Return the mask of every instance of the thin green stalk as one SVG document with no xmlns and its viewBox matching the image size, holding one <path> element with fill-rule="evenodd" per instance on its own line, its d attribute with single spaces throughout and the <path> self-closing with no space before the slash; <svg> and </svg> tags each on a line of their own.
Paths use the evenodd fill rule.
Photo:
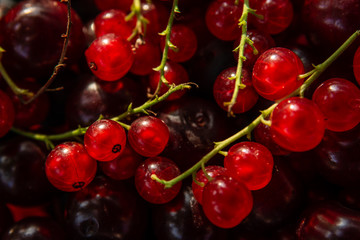
<svg viewBox="0 0 360 240">
<path fill-rule="evenodd" d="M 164 71 L 168 56 L 169 47 L 174 48 L 176 47 L 170 42 L 171 31 L 175 15 L 175 13 L 180 13 L 178 7 L 178 0 L 173 0 L 173 3 L 168 22 L 166 29 L 161 33 L 158 34 L 164 36 L 165 36 L 165 44 L 160 65 L 158 67 L 154 68 L 154 71 L 158 71 L 160 74 L 160 79 L 156 89 L 152 96 L 156 96 L 159 93 L 162 83 L 166 84 L 168 87 L 168 82 L 165 77 L 164 75 Z"/>
<path fill-rule="evenodd" d="M 136 17 L 136 24 L 133 30 L 131 35 L 126 39 L 129 41 L 130 41 L 135 37 L 138 35 L 145 36 L 146 34 L 146 28 L 148 23 L 149 23 L 147 19 L 142 15 L 141 8 L 141 1 L 139 0 L 133 0 L 133 3 L 131 7 L 131 12 L 127 15 L 125 19 L 126 21 L 130 21 L 135 15 Z"/>
</svg>

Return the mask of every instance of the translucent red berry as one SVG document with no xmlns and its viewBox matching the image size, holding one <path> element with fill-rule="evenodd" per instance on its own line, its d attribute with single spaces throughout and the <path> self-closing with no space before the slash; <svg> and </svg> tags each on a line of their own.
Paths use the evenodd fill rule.
<svg viewBox="0 0 360 240">
<path fill-rule="evenodd" d="M 82 144 L 74 142 L 66 142 L 56 146 L 52 151 L 51 151 L 46 160 L 45 167 L 46 175 L 51 184 L 57 188 L 63 191 L 71 192 L 80 190 L 89 184 L 95 176 L 97 168 L 97 164 L 96 160 L 90 157 Z"/>
<path fill-rule="evenodd" d="M 272 37 L 268 34 L 264 32 L 260 31 L 256 29 L 251 29 L 247 31 L 247 37 L 252 41 L 254 46 L 258 52 L 257 54 L 254 54 L 254 51 L 252 47 L 247 43 L 245 43 L 244 52 L 244 57 L 247 59 L 243 62 L 244 66 L 250 67 L 252 68 L 255 62 L 260 55 L 267 50 L 271 48 L 275 47 L 275 43 Z M 241 37 L 239 39 L 234 42 L 234 49 L 238 47 L 240 43 Z M 234 56 L 236 60 L 237 62 L 238 60 L 238 51 L 234 51 Z"/>
<path fill-rule="evenodd" d="M 328 80 L 323 83 L 317 88 L 313 94 L 312 99 L 320 109 L 325 117 L 325 127 L 332 131 L 346 131 L 351 129 L 355 127 L 360 121 L 360 91 L 356 85 L 349 81 L 345 79 L 339 78 L 333 78 Z"/>
<path fill-rule="evenodd" d="M 251 19 L 256 28 L 267 33 L 272 34 L 277 34 L 284 31 L 291 23 L 293 19 L 294 12 L 292 2 L 289 0 L 256 0 L 251 3 L 251 7 L 255 9 L 257 14 L 263 16 L 263 18 L 252 17 Z"/>
<path fill-rule="evenodd" d="M 257 190 L 262 188 L 266 186 L 271 180 L 274 162 L 271 152 L 264 146 L 258 143 L 254 142 L 242 142 L 234 145 L 229 149 L 228 153 L 224 159 L 224 165 L 228 172 L 230 176 L 245 184 L 249 190 Z"/>
<path fill-rule="evenodd" d="M 219 106 L 224 110 L 228 112 L 228 105 L 225 104 L 231 101 L 234 92 L 235 84 L 236 67 L 232 67 L 222 71 L 216 79 L 213 88 L 213 92 L 214 98 Z M 258 99 L 259 95 L 254 89 L 252 85 L 251 76 L 247 70 L 243 67 L 242 74 L 241 83 L 245 85 L 246 87 L 242 89 L 239 89 L 238 95 L 235 102 L 234 106 L 232 108 L 232 112 L 237 113 L 242 113 L 247 111 L 251 109 L 256 103 Z"/>
<path fill-rule="evenodd" d="M 195 34 L 192 29 L 185 25 L 179 24 L 174 24 L 171 30 L 170 41 L 172 44 L 176 46 L 175 50 L 169 48 L 168 57 L 171 60 L 177 62 L 184 62 L 188 60 L 195 54 L 197 47 L 197 39 Z M 161 43 L 161 49 L 164 49 L 165 43 L 165 37 L 163 37 Z"/>
<path fill-rule="evenodd" d="M 207 184 L 204 189 L 203 194 L 203 209 L 206 216 L 213 224 L 219 227 L 224 228 L 231 228 L 236 226 L 251 212 L 253 205 L 253 200 L 251 192 L 248 190 L 244 184 L 238 181 L 233 178 L 226 176 L 218 176 L 212 181 Z"/>
<path fill-rule="evenodd" d="M 175 62 L 169 61 L 168 61 L 165 66 L 164 71 L 164 75 L 169 84 L 176 84 L 176 85 L 188 82 L 189 81 L 189 77 L 187 72 L 185 68 L 181 65 Z M 149 80 L 149 82 L 151 89 L 153 92 L 156 90 L 158 83 L 160 80 L 160 73 L 158 72 L 154 72 L 150 75 Z M 167 99 L 168 100 L 174 100 L 179 98 L 185 94 L 186 92 L 183 90 L 172 93 Z M 162 84 L 160 90 L 159 95 L 165 94 L 167 90 L 168 92 L 168 87 L 164 84 Z"/>
<path fill-rule="evenodd" d="M 208 179 L 205 175 L 202 169 L 198 171 L 196 175 L 196 181 L 198 181 L 198 183 L 203 183 L 204 185 L 203 187 L 193 181 L 192 184 L 192 189 L 195 199 L 201 204 L 203 203 L 202 198 L 204 186 L 208 183 L 209 180 Z M 214 178 L 218 176 L 227 175 L 227 172 L 225 168 L 220 166 L 212 165 L 208 165 L 210 166 L 206 166 L 205 169 L 209 177 Z"/>
<path fill-rule="evenodd" d="M 106 175 L 113 179 L 118 180 L 128 179 L 134 175 L 137 168 L 142 162 L 143 157 L 138 154 L 127 144 L 124 150 L 121 155 L 120 155 L 113 160 L 105 162 L 99 162 L 99 165 L 104 173 Z"/>
<path fill-rule="evenodd" d="M 84 136 L 84 145 L 86 150 L 91 157 L 99 161 L 110 161 L 114 159 L 120 155 L 124 151 L 126 143 L 126 134 L 124 128 L 118 123 L 112 120 L 108 119 L 103 119 L 97 121 L 90 125 L 86 132 Z"/>
<path fill-rule="evenodd" d="M 324 135 L 325 127 L 324 117 L 319 108 L 310 100 L 298 97 L 293 97 L 282 101 L 276 106 L 271 116 L 271 130 L 274 141 L 282 147 L 291 151 L 300 152 L 310 150 L 316 147 L 321 141 Z"/>
<path fill-rule="evenodd" d="M 297 77 L 304 72 L 304 67 L 299 57 L 289 49 L 277 47 L 278 48 L 273 48 L 266 51 L 258 58 L 254 65 L 252 79 L 255 90 L 263 97 L 269 100 L 278 100 L 288 95 L 302 85 L 303 81 Z"/>
<path fill-rule="evenodd" d="M 133 2 L 132 0 L 120 0 L 122 1 L 116 0 L 94 0 L 94 4 L 95 3 L 97 8 L 102 11 L 106 10 L 115 9 L 119 9 L 125 12 L 131 11 L 130 10 L 130 8 Z"/>
<path fill-rule="evenodd" d="M 114 9 L 109 9 L 111 10 L 104 11 L 97 15 L 94 21 L 94 28 L 96 37 L 100 37 L 104 35 L 112 33 L 126 40 L 132 33 L 132 29 L 127 23 L 125 19 L 126 15 L 123 11 Z"/>
<path fill-rule="evenodd" d="M 235 1 L 231 0 L 216 0 L 209 4 L 207 11 L 205 19 L 206 21 L 206 25 L 209 30 L 213 35 L 222 40 L 229 41 L 234 40 L 241 35 L 241 28 L 239 28 L 238 23 L 242 13 L 242 8 L 243 4 L 241 2 L 236 6 Z"/>
<path fill-rule="evenodd" d="M 130 69 L 133 63 L 134 58 L 130 43 L 124 39 L 113 34 L 106 34 L 94 40 L 87 50 L 85 52 L 86 59 L 89 66 L 92 72 L 99 78 L 103 80 L 110 81 L 118 80 L 124 76 Z"/>
<path fill-rule="evenodd" d="M 353 61 L 353 69 L 355 77 L 359 85 L 360 85 L 360 45 L 355 53 Z"/>
<path fill-rule="evenodd" d="M 169 130 L 166 124 L 161 120 L 155 117 L 149 116 L 144 116 L 139 118 L 132 122 L 131 126 L 128 132 L 128 140 L 133 149 L 138 153 L 143 156 L 152 157 L 156 156 L 162 152 L 167 144 L 169 137 Z"/>
<path fill-rule="evenodd" d="M 4 136 L 11 128 L 13 125 L 15 117 L 14 107 L 12 102 L 10 98 L 6 93 L 1 90 L 0 91 L 0 137 Z"/>
<path fill-rule="evenodd" d="M 142 76 L 150 74 L 154 72 L 153 68 L 159 66 L 161 59 L 161 53 L 160 48 L 149 40 L 145 39 L 144 43 L 139 39 L 138 39 L 140 43 L 138 44 L 137 44 L 135 39 L 135 42 L 133 51 L 134 53 L 134 61 L 132 66 L 130 70 L 131 73 Z"/>
<path fill-rule="evenodd" d="M 159 179 L 170 180 L 180 175 L 180 171 L 174 162 L 169 159 L 162 157 L 153 157 L 147 159 L 144 163 L 140 165 L 136 171 L 135 176 L 135 185 L 138 192 L 147 202 L 158 204 L 162 204 L 168 202 L 174 198 L 179 192 L 181 187 L 181 182 L 179 182 L 170 188 L 165 188 L 163 184 L 156 181 L 151 178 L 154 173 Z"/>
</svg>

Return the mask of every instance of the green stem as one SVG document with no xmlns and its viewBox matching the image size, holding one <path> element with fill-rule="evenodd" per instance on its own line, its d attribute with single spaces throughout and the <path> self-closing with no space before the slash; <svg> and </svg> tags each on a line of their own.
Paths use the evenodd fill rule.
<svg viewBox="0 0 360 240">
<path fill-rule="evenodd" d="M 170 180 L 164 180 L 154 176 L 152 178 L 160 183 L 164 184 L 165 188 L 170 188 L 179 182 L 191 175 L 204 165 L 213 157 L 217 154 L 222 152 L 222 149 L 228 146 L 234 142 L 242 137 L 247 135 L 251 133 L 253 129 L 268 117 L 272 112 L 278 103 L 275 103 L 265 110 L 260 112 L 262 113 L 247 126 L 235 134 L 228 138 L 220 142 L 215 143 L 214 148 L 194 165 L 186 171 L 174 178 Z M 295 96 L 300 94 L 304 92 L 305 90 L 323 71 L 343 53 L 360 34 L 360 30 L 358 30 L 348 38 L 348 40 L 343 44 L 326 60 L 321 64 L 315 67 L 315 69 L 311 71 L 309 78 L 303 83 L 301 87 L 296 90 L 291 94 L 287 97 Z"/>
<path fill-rule="evenodd" d="M 159 93 L 162 83 L 168 85 L 168 83 L 164 75 L 164 71 L 168 56 L 169 46 L 174 46 L 170 41 L 171 31 L 174 19 L 175 13 L 179 13 L 178 6 L 178 0 L 173 0 L 173 3 L 168 22 L 166 29 L 159 35 L 165 36 L 165 44 L 160 65 L 158 67 L 154 68 L 154 71 L 158 71 L 160 74 L 160 79 L 156 89 L 152 96 L 156 96 Z"/>
<path fill-rule="evenodd" d="M 242 15 L 241 16 L 239 20 L 239 26 L 241 26 L 242 30 L 241 39 L 239 45 L 236 49 L 238 50 L 239 54 L 238 61 L 235 78 L 235 82 L 234 91 L 231 99 L 230 102 L 228 102 L 224 103 L 225 107 L 227 104 L 228 108 L 228 113 L 232 115 L 232 109 L 236 102 L 237 97 L 240 89 L 242 89 L 246 87 L 241 81 L 243 64 L 243 61 L 245 61 L 244 53 L 245 45 L 247 37 L 247 20 L 250 8 L 249 5 L 249 0 L 244 0 L 243 9 Z"/>
<path fill-rule="evenodd" d="M 141 1 L 139 0 L 133 0 L 133 3 L 131 7 L 131 12 L 126 16 L 125 20 L 127 21 L 131 20 L 135 15 L 137 20 L 136 23 L 131 35 L 129 36 L 127 40 L 130 41 L 139 34 L 143 36 L 147 35 L 146 34 L 146 29 L 148 22 L 148 20 L 147 19 L 143 17 L 141 10 Z"/>
<path fill-rule="evenodd" d="M 146 102 L 140 106 L 133 109 L 131 104 L 130 104 L 127 111 L 115 117 L 110 119 L 119 122 L 125 129 L 129 130 L 130 126 L 119 121 L 128 116 L 139 113 L 147 113 L 146 109 L 147 109 L 156 104 L 164 100 L 173 93 L 180 90 L 192 88 L 191 87 L 190 83 L 186 83 L 175 86 L 171 86 L 167 92 L 160 96 Z M 78 136 L 84 135 L 88 127 L 80 127 L 77 129 L 73 130 L 59 134 L 47 135 L 24 131 L 16 128 L 12 128 L 12 131 L 29 138 L 45 142 L 53 140 L 60 140 L 72 138 Z"/>
</svg>

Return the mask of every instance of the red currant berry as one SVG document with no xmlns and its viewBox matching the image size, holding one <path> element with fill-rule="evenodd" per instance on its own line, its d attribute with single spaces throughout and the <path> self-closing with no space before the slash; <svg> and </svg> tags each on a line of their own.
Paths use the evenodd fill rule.
<svg viewBox="0 0 360 240">
<path fill-rule="evenodd" d="M 208 175 L 212 178 L 214 178 L 218 176 L 227 175 L 227 172 L 225 168 L 220 166 L 213 165 L 211 166 L 204 167 Z M 201 205 L 203 201 L 202 200 L 203 191 L 204 187 L 201 186 L 193 181 L 192 184 L 192 190 L 195 198 Z M 198 171 L 196 175 L 196 179 L 199 183 L 203 183 L 205 187 L 209 180 L 208 179 L 205 175 L 202 169 Z"/>
<path fill-rule="evenodd" d="M 134 60 L 134 56 L 129 42 L 120 37 L 118 37 L 113 34 L 107 34 L 95 39 L 89 47 L 85 52 L 86 59 L 89 66 L 92 72 L 99 78 L 103 80 L 110 81 L 118 80 L 124 76 L 130 69 L 132 65 Z"/>
<path fill-rule="evenodd" d="M 154 173 L 158 178 L 166 180 L 170 180 L 180 175 L 180 171 L 174 162 L 169 159 L 162 157 L 153 157 L 148 159 L 138 167 L 135 174 L 135 185 L 138 192 L 145 200 L 151 203 L 158 204 L 162 204 L 168 202 L 174 198 L 179 193 L 181 186 L 181 181 L 170 188 L 165 188 L 164 185 L 152 179 L 151 177 Z"/>
<path fill-rule="evenodd" d="M 319 108 L 310 100 L 298 97 L 293 97 L 282 101 L 277 105 L 271 115 L 271 130 L 274 141 L 282 147 L 290 151 L 299 152 L 310 150 L 317 146 L 321 141 L 324 135 L 325 127 L 324 117 Z"/>
<path fill-rule="evenodd" d="M 249 190 L 257 190 L 262 188 L 266 186 L 271 180 L 274 162 L 271 152 L 267 148 L 260 144 L 255 142 L 242 142 L 234 145 L 230 148 L 227 155 L 224 159 L 224 165 L 228 172 L 230 176 L 245 184 Z"/>
<path fill-rule="evenodd" d="M 144 42 L 140 41 L 140 45 L 139 43 L 138 45 L 135 39 L 134 58 L 134 62 L 130 70 L 131 73 L 142 76 L 150 74 L 153 72 L 153 68 L 157 67 L 160 63 L 161 59 L 161 53 L 159 48 L 158 45 L 154 45 L 151 41 L 145 39 L 145 41 Z"/>
<path fill-rule="evenodd" d="M 360 85 L 360 45 L 355 53 L 353 61 L 353 69 L 355 77 L 359 85 Z"/>
<path fill-rule="evenodd" d="M 130 144 L 135 151 L 141 155 L 147 157 L 153 157 L 161 153 L 164 149 L 167 144 L 169 137 L 169 130 L 166 124 L 161 120 L 157 118 L 150 116 L 145 116 L 139 118 L 132 122 L 131 126 L 128 132 L 128 139 Z"/>
<path fill-rule="evenodd" d="M 189 77 L 187 72 L 185 68 L 181 65 L 175 62 L 169 61 L 168 61 L 165 66 L 164 71 L 164 75 L 169 84 L 176 84 L 176 85 L 188 82 L 189 81 Z M 149 81 L 150 87 L 153 92 L 156 90 L 158 83 L 160 80 L 160 73 L 158 72 L 154 72 L 149 76 Z M 178 99 L 186 93 L 183 89 L 182 91 L 178 91 L 171 94 L 167 99 L 168 100 L 173 100 Z M 165 94 L 167 90 L 168 92 L 168 87 L 164 84 L 162 84 L 160 90 L 159 95 Z"/>
<path fill-rule="evenodd" d="M 214 98 L 219 106 L 224 110 L 228 112 L 228 105 L 224 104 L 230 102 L 232 98 L 235 86 L 236 67 L 232 67 L 222 71 L 215 81 L 213 88 L 213 92 Z M 242 74 L 241 83 L 245 85 L 246 87 L 242 89 L 239 89 L 238 95 L 235 102 L 234 106 L 232 108 L 232 112 L 237 113 L 242 113 L 247 111 L 251 109 L 255 105 L 257 101 L 259 96 L 252 86 L 251 76 L 247 70 L 243 67 Z"/>
<path fill-rule="evenodd" d="M 118 123 L 112 120 L 107 119 L 103 119 L 97 121 L 90 125 L 85 134 L 84 139 L 84 145 L 86 150 L 91 157 L 99 161 L 110 161 L 114 159 L 120 155 L 124 151 L 126 143 L 126 135 L 125 131 L 122 126 Z"/>
<path fill-rule="evenodd" d="M 169 48 L 168 57 L 171 60 L 175 62 L 184 62 L 188 60 L 195 54 L 197 47 L 197 39 L 195 34 L 192 29 L 188 27 L 185 25 L 179 24 L 177 24 L 172 27 L 171 31 L 170 42 L 177 47 L 176 48 L 175 50 Z M 161 49 L 164 49 L 165 43 L 165 37 L 163 37 L 160 43 L 161 43 Z"/>
<path fill-rule="evenodd" d="M 130 10 L 130 8 L 133 2 L 132 0 L 120 0 L 122 1 L 116 0 L 94 0 L 94 4 L 95 3 L 97 8 L 102 11 L 113 9 L 119 9 L 125 12 L 131 11 Z"/>
<path fill-rule="evenodd" d="M 6 93 L 1 90 L 0 91 L 0 137 L 4 136 L 11 128 L 13 125 L 15 117 L 14 107 L 12 102 L 10 98 Z"/>
<path fill-rule="evenodd" d="M 247 37 L 252 41 L 254 46 L 258 52 L 255 56 L 253 48 L 247 43 L 245 43 L 244 51 L 244 55 L 246 59 L 247 60 L 243 62 L 244 66 L 251 67 L 253 67 L 254 64 L 257 59 L 262 53 L 271 48 L 275 47 L 275 43 L 272 37 L 268 34 L 264 32 L 257 30 L 253 29 L 247 31 Z M 241 38 L 241 35 L 240 38 L 234 42 L 234 49 L 239 46 Z M 238 51 L 235 51 L 234 55 L 237 62 L 239 57 Z"/>
<path fill-rule="evenodd" d="M 360 121 L 360 90 L 351 82 L 345 79 L 339 78 L 333 78 L 326 81 L 319 86 L 315 91 L 312 97 L 312 99 L 318 106 L 325 117 L 325 127 L 332 131 L 346 131 L 351 129 L 355 127 Z"/>
<path fill-rule="evenodd" d="M 276 143 L 274 141 L 271 133 L 270 126 L 260 123 L 259 125 L 255 127 L 253 131 L 254 135 L 254 140 L 259 143 L 263 145 L 268 149 L 269 149 L 272 154 L 278 156 L 287 155 L 291 153 L 287 150 L 281 147 Z"/>
<path fill-rule="evenodd" d="M 97 168 L 97 164 L 96 160 L 90 157 L 82 144 L 74 142 L 66 142 L 57 146 L 51 151 L 46 160 L 45 167 L 46 175 L 51 184 L 57 188 L 63 191 L 71 192 L 80 190 L 89 184 L 95 176 Z"/>
<path fill-rule="evenodd" d="M 266 51 L 257 59 L 254 66 L 252 79 L 255 90 L 263 97 L 269 100 L 278 100 L 288 95 L 299 87 L 300 87 L 304 80 L 298 79 L 299 75 L 304 73 L 304 67 L 299 57 L 293 52 L 288 49 L 277 47 L 278 48 L 273 48 Z"/>
<path fill-rule="evenodd" d="M 94 21 L 94 28 L 96 37 L 100 37 L 107 34 L 112 33 L 126 40 L 132 33 L 132 29 L 131 27 L 127 25 L 127 23 L 125 19 L 126 15 L 123 11 L 114 9 L 104 11 L 97 16 L 96 17 Z"/>
<path fill-rule="evenodd" d="M 114 159 L 115 160 L 104 162 L 100 162 L 99 165 L 104 173 L 104 174 L 113 179 L 118 180 L 128 179 L 134 175 L 137 168 L 141 163 L 143 158 L 139 155 L 127 144 L 125 148 L 123 153 Z"/>
<path fill-rule="evenodd" d="M 256 28 L 262 31 L 266 32 L 270 34 L 277 34 L 282 32 L 289 26 L 292 21 L 294 13 L 293 8 L 292 2 L 289 0 L 255 0 L 252 8 L 256 9 L 256 13 L 264 17 L 262 18 L 252 17 L 251 19 Z"/>
<path fill-rule="evenodd" d="M 205 214 L 210 221 L 215 225 L 222 228 L 231 228 L 241 223 L 242 220 L 251 212 L 253 205 L 253 200 L 251 192 L 247 189 L 245 185 L 238 181 L 230 177 L 226 176 L 218 176 L 212 181 L 207 184 L 204 189 L 203 194 L 203 209 Z"/>
<path fill-rule="evenodd" d="M 240 19 L 242 12 L 242 5 L 240 2 L 237 6 L 234 0 L 216 0 L 209 4 L 206 14 L 205 18 L 207 27 L 212 34 L 218 38 L 222 40 L 229 41 L 234 40 L 241 35 L 241 30 L 238 25 L 238 20 Z"/>
</svg>

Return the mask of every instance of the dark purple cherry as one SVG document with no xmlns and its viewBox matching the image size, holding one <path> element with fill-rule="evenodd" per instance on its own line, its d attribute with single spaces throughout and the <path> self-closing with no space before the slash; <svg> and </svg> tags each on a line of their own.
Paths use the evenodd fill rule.
<svg viewBox="0 0 360 240">
<path fill-rule="evenodd" d="M 67 19 L 67 5 L 58 1 L 38 0 L 27 0 L 21 2 L 13 7 L 6 15 L 0 25 L 1 32 L 5 36 L 0 43 L 0 44 L 6 51 L 2 60 L 6 68 L 11 74 L 25 76 L 46 76 L 50 74 L 60 57 L 64 39 L 62 36 L 66 31 Z M 85 39 L 82 30 L 82 23 L 78 15 L 72 10 L 71 17 L 72 25 L 69 44 L 66 55 L 69 61 L 67 62 L 76 62 L 83 53 L 85 43 Z"/>
<path fill-rule="evenodd" d="M 189 239 L 196 240 L 213 240 L 224 239 L 227 232 L 215 226 L 208 221 L 204 214 L 200 204 L 196 201 L 192 192 L 191 187 L 183 187 L 178 196 L 170 202 L 162 205 L 157 205 L 152 208 L 152 221 L 155 234 L 158 240 L 185 240 Z"/>
<path fill-rule="evenodd" d="M 299 220 L 299 224 L 297 230 L 297 235 L 299 240 L 318 239 L 335 239 L 339 240 L 354 239 L 360 239 L 360 211 L 352 210 L 343 206 L 336 202 L 323 202 L 307 210 L 303 217 Z"/>
<path fill-rule="evenodd" d="M 59 223 L 54 220 L 50 218 L 40 217 L 29 217 L 17 222 L 10 227 L 4 235 L 2 239 L 5 240 L 13 240 L 17 239 L 28 240 L 64 240 L 68 239 L 64 230 L 65 230 Z"/>
<path fill-rule="evenodd" d="M 44 168 L 46 156 L 46 152 L 43 147 L 32 141 L 25 139 L 18 138 L 9 140 L 1 144 L 0 149 L 0 194 L 3 201 L 14 204 L 21 205 L 31 205 L 43 203 L 43 202 L 48 200 L 53 194 L 54 190 L 51 186 L 46 177 Z"/>
<path fill-rule="evenodd" d="M 117 181 L 113 181 L 108 178 L 102 177 L 96 177 L 94 181 L 81 191 L 71 195 L 65 213 L 65 219 L 68 229 L 68 233 L 75 239 L 97 239 L 108 240 L 112 239 L 131 240 L 139 240 L 144 239 L 143 236 L 147 220 L 147 208 L 144 202 L 140 198 L 136 196 L 136 193 L 122 182 Z"/>
</svg>

